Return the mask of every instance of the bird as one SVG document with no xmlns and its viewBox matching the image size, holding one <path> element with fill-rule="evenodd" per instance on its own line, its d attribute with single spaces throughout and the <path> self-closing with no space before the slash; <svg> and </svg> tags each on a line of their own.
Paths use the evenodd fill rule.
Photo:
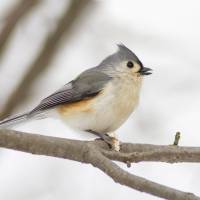
<svg viewBox="0 0 200 200">
<path fill-rule="evenodd" d="M 58 90 L 45 98 L 35 107 L 31 110 L 23 114 L 17 115 L 13 117 L 12 116 L 0 121 L 0 129 L 7 128 L 16 124 L 35 119 L 42 119 L 53 115 L 59 118 L 67 125 L 77 130 L 86 131 L 94 134 L 105 141 L 113 150 L 120 151 L 120 143 L 114 133 L 129 117 L 133 111 L 134 111 L 138 104 L 141 88 L 144 76 L 152 74 L 152 69 L 143 66 L 142 62 L 139 59 L 132 51 L 123 44 L 118 44 L 118 50 L 104 59 L 100 64 L 84 71 L 74 79 L 66 84 Z"/>
</svg>

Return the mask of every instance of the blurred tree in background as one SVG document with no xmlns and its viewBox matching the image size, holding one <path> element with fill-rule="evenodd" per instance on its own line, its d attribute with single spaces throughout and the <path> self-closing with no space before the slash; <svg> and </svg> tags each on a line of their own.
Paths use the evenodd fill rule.
<svg viewBox="0 0 200 200">
<path fill-rule="evenodd" d="M 69 39 L 71 34 L 73 34 L 73 31 L 78 31 L 78 27 L 75 28 L 78 20 L 82 19 L 82 14 L 83 16 L 87 8 L 93 3 L 92 0 L 71 0 L 70 2 L 66 1 L 66 6 L 65 10 L 62 15 L 57 21 L 55 25 L 55 30 L 49 32 L 41 45 L 39 52 L 37 52 L 37 56 L 29 66 L 27 66 L 26 73 L 19 82 L 11 93 L 7 101 L 1 110 L 0 119 L 2 119 L 8 116 L 13 112 L 15 108 L 27 101 L 31 93 L 31 86 L 37 81 L 37 77 L 42 74 L 45 76 L 45 72 L 50 65 L 50 63 L 54 58 L 56 54 L 63 39 L 65 38 L 65 40 Z M 4 24 L 0 33 L 0 60 L 3 55 L 11 38 L 17 24 L 20 24 L 20 21 L 24 19 L 27 15 L 31 15 L 41 2 L 37 0 L 21 0 L 11 9 L 7 15 L 4 20 Z M 3 76 L 3 74 L 0 75 Z"/>
</svg>

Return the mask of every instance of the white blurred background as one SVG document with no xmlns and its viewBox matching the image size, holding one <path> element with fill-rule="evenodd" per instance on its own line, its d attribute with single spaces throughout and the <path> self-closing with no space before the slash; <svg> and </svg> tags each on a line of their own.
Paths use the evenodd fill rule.
<svg viewBox="0 0 200 200">
<path fill-rule="evenodd" d="M 121 42 L 136 53 L 146 66 L 154 69 L 153 75 L 145 78 L 139 106 L 130 118 L 117 132 L 120 140 L 126 142 L 160 144 L 169 144 L 173 143 L 175 132 L 180 130 L 181 134 L 180 145 L 191 146 L 200 146 L 199 120 L 200 104 L 200 23 L 199 0 L 170 0 L 166 1 L 156 0 L 120 0 L 92 0 L 80 18 L 71 29 L 71 33 L 62 39 L 54 57 L 46 70 L 38 74 L 36 79 L 32 84 L 25 102 L 12 110 L 12 114 L 26 111 L 32 108 L 43 98 L 71 80 L 82 71 L 96 65 L 106 56 L 116 51 L 116 44 Z M 9 150 L 0 149 L 0 200 L 38 200 L 71 199 L 81 200 L 96 199 L 134 199 L 153 200 L 158 198 L 142 193 L 133 190 L 115 183 L 100 171 L 88 165 L 66 160 L 28 154 Z M 37 58 L 43 44 L 49 33 L 53 32 L 57 25 L 56 25 L 69 3 L 67 0 L 41 0 L 35 8 L 27 15 L 17 23 L 0 59 L 0 111 L 6 105 L 13 91 L 28 70 L 30 65 Z M 138 175 L 180 190 L 192 192 L 200 196 L 200 164 L 139 163 L 126 170 Z M 95 138 L 69 129 L 62 122 L 54 119 L 47 119 L 40 121 L 36 121 L 15 127 L 16 130 L 41 134 L 86 140 Z M 7 21 L 7 13 L 21 1 L 15 0 L 0 0 L 0 32 L 4 27 Z"/>
</svg>

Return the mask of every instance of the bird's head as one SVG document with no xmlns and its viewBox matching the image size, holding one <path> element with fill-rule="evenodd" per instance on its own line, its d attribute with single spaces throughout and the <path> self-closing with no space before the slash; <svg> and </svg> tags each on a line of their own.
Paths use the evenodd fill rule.
<svg viewBox="0 0 200 200">
<path fill-rule="evenodd" d="M 136 77 L 140 77 L 145 75 L 149 75 L 152 74 L 152 69 L 145 67 L 144 67 L 142 63 L 136 55 L 129 49 L 124 45 L 122 44 L 118 44 L 118 51 L 115 53 L 109 56 L 102 61 L 99 66 L 101 67 L 110 69 L 120 73 L 123 73 L 130 74 Z"/>
</svg>

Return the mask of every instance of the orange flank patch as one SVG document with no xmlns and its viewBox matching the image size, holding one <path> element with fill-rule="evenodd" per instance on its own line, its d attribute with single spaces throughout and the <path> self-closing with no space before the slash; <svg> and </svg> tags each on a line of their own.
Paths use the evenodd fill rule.
<svg viewBox="0 0 200 200">
<path fill-rule="evenodd" d="M 88 113 L 93 111 L 92 106 L 91 107 L 93 98 L 89 98 L 89 99 L 82 100 L 77 102 L 72 103 L 68 103 L 58 106 L 58 111 L 60 114 L 65 116 L 83 112 Z"/>
</svg>

